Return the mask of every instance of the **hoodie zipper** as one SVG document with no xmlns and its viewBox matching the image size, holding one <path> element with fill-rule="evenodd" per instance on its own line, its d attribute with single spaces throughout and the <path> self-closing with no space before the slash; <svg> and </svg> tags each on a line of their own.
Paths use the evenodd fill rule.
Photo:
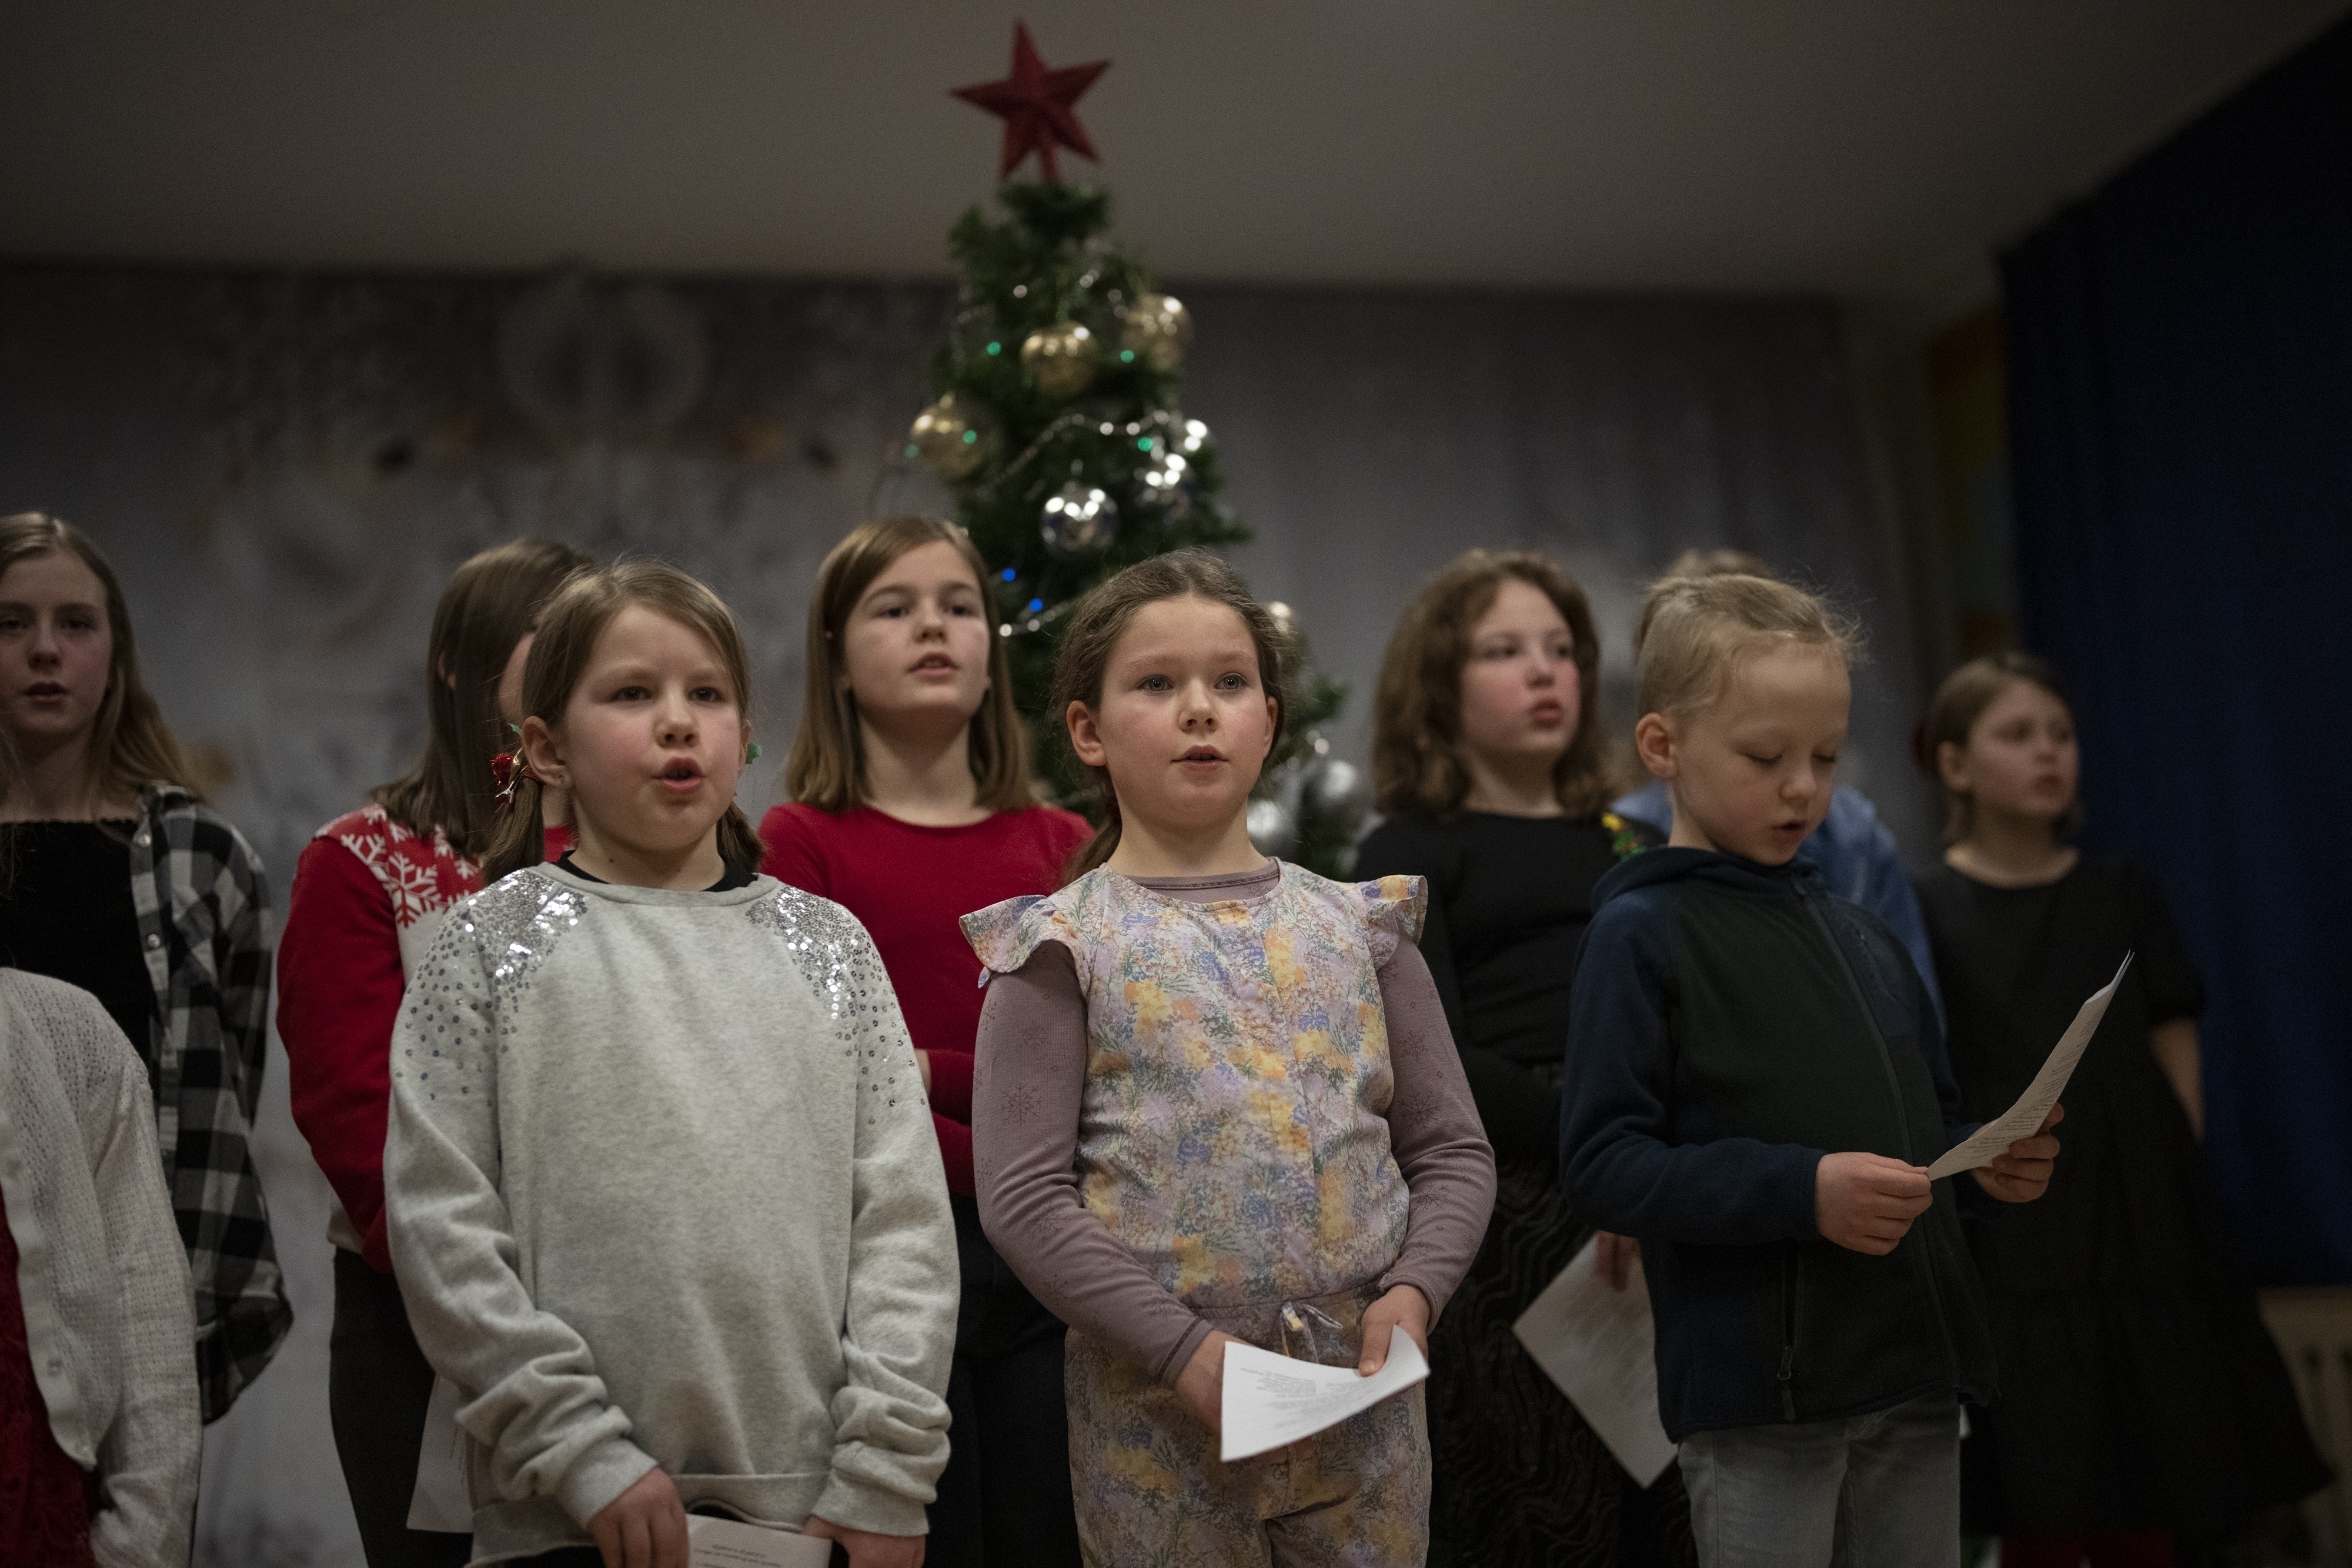
<svg viewBox="0 0 2352 1568">
<path fill-rule="evenodd" d="M 1801 1267 L 1801 1243 L 1792 1241 L 1784 1254 L 1782 1289 L 1784 1345 L 1778 1373 L 1780 1398 L 1784 1419 L 1792 1423 L 1797 1419 L 1792 1380 L 1797 1338 L 1797 1319 L 1799 1276 Z"/>
<path fill-rule="evenodd" d="M 1875 1043 L 1893 1107 L 1905 1163 L 1917 1165 L 1912 1144 L 1907 1114 L 1889 1046 L 1851 962 L 1817 903 L 1818 894 L 1800 882 L 1798 894 L 1834 955 Z M 1914 1251 L 1936 1316 L 1949 1370 L 1958 1377 L 1957 1354 L 1941 1293 L 1935 1280 L 1928 1243 L 1925 1238 Z"/>
</svg>

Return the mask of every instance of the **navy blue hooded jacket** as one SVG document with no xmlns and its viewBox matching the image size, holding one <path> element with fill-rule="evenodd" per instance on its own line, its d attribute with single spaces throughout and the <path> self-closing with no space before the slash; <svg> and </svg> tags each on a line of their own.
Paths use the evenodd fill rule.
<svg viewBox="0 0 2352 1568">
<path fill-rule="evenodd" d="M 1946 1390 L 1989 1403 L 1995 1378 L 1981 1291 L 1959 1227 L 1959 1201 L 1997 1207 L 1970 1177 L 1935 1183 L 1933 1205 L 1883 1259 L 1839 1248 L 1818 1233 L 1815 1170 L 1824 1153 L 1864 1150 L 1925 1166 L 1976 1126 L 1963 1118 L 1933 1005 L 1901 944 L 1876 916 L 1822 890 L 1817 871 L 1801 861 L 1779 868 L 1710 852 L 1668 847 L 1628 859 L 1602 879 L 1574 981 L 1562 1102 L 1561 1182 L 1573 1207 L 1599 1227 L 1640 1239 L 1655 1320 L 1661 1413 L 1668 1434 L 1857 1415 Z"/>
</svg>

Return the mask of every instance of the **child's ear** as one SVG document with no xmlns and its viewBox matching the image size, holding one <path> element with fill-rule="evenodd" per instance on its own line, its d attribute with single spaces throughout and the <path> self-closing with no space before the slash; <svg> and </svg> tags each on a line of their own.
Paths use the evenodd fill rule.
<svg viewBox="0 0 2352 1568">
<path fill-rule="evenodd" d="M 1074 753 L 1082 764 L 1090 768 L 1107 767 L 1107 754 L 1100 738 L 1096 716 L 1085 704 L 1073 701 L 1066 709 L 1065 721 Z"/>
<path fill-rule="evenodd" d="M 1966 794 L 1969 789 L 1969 773 L 1964 748 L 1956 742 L 1945 741 L 1938 744 L 1936 756 L 1937 772 L 1945 788 L 1956 793 Z"/>
<path fill-rule="evenodd" d="M 1643 765 L 1652 775 L 1662 779 L 1673 779 L 1679 772 L 1678 740 L 1673 727 L 1664 715 L 1654 712 L 1643 716 L 1635 727 L 1634 737 L 1636 752 Z"/>
<path fill-rule="evenodd" d="M 525 717 L 521 727 L 520 747 L 534 776 L 543 783 L 565 788 L 565 767 L 561 749 L 551 727 L 539 716 Z"/>
</svg>

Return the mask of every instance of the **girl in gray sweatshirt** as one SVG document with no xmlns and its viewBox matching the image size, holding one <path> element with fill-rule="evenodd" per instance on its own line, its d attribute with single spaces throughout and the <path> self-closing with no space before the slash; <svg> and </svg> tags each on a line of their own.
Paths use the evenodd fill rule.
<svg viewBox="0 0 2352 1568">
<path fill-rule="evenodd" d="M 577 576 L 548 606 L 529 658 L 511 811 L 488 870 L 511 873 L 455 909 L 412 982 L 392 1047 L 393 1098 L 385 1161 L 390 1249 L 422 1349 L 460 1392 L 478 1563 L 544 1560 L 621 1568 L 685 1568 L 689 1508 L 839 1541 L 858 1568 L 912 1568 L 947 1445 L 946 1383 L 956 1312 L 956 1252 L 944 1179 L 906 1029 L 872 942 L 845 910 L 755 873 L 759 844 L 731 799 L 749 750 L 742 646 L 724 605 L 684 573 L 641 561 Z M 578 847 L 555 866 L 539 865 L 541 783 L 568 791 Z"/>
</svg>

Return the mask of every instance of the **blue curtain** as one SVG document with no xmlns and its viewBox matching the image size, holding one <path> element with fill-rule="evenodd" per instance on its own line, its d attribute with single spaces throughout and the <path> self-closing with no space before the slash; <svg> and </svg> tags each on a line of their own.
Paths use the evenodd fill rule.
<svg viewBox="0 0 2352 1568">
<path fill-rule="evenodd" d="M 2021 603 L 2028 642 L 2060 661 L 2076 685 L 2090 847 L 2130 852 L 2158 875 L 2211 988 L 2204 1038 L 2210 1157 L 2248 1262 L 2264 1283 L 2352 1282 L 2352 23 L 2336 26 L 2035 234 L 2003 260 Z"/>
</svg>

